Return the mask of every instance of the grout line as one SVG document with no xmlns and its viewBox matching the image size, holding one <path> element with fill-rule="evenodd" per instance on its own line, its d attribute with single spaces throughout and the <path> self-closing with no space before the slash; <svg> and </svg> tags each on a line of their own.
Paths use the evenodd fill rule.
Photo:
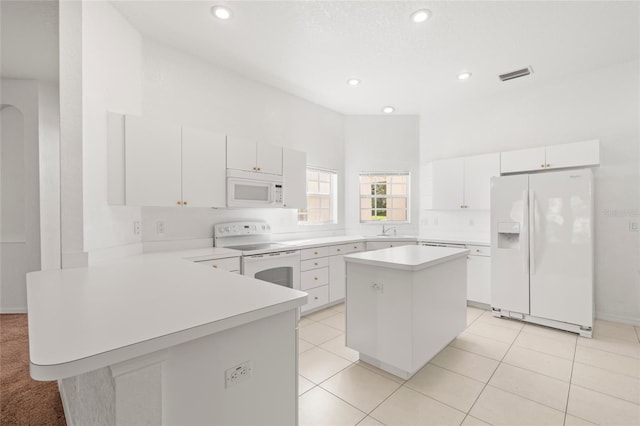
<svg viewBox="0 0 640 426">
<path fill-rule="evenodd" d="M 637 360 L 640 360 L 640 357 L 636 357 L 623 354 L 609 350 L 605 349 L 597 348 L 592 346 L 586 345 L 582 345 L 578 344 L 578 346 L 583 347 L 581 348 L 591 349 L 616 355 L 620 356 Z M 617 342 L 627 343 L 632 345 L 636 345 L 632 342 L 628 341 L 619 339 L 611 338 Z"/>
<path fill-rule="evenodd" d="M 564 413 L 563 426 L 566 424 L 567 413 L 571 391 L 573 374 L 577 349 L 578 344 L 577 343 L 577 339 L 576 339 L 573 358 L 571 366 L 571 371 L 569 379 L 569 386 L 567 394 L 567 399 L 565 405 Z"/>
<path fill-rule="evenodd" d="M 498 364 L 485 384 L 474 401 L 469 408 L 462 422 L 464 422 L 469 415 L 475 405 L 487 387 L 489 383 L 504 360 L 504 359 L 513 346 L 516 340 L 521 333 L 524 327 L 518 331 L 518 333 L 503 356 L 498 362 Z M 485 421 L 485 420 L 478 417 L 480 420 Z"/>
</svg>

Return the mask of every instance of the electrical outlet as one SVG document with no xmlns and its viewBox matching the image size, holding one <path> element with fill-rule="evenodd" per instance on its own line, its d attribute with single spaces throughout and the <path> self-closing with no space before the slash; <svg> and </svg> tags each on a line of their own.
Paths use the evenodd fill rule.
<svg viewBox="0 0 640 426">
<path fill-rule="evenodd" d="M 156 233 L 159 235 L 164 235 L 165 233 L 165 222 L 163 221 L 157 221 L 156 224 Z"/>
<path fill-rule="evenodd" d="M 225 371 L 225 388 L 228 388 L 237 384 L 244 381 L 248 380 L 252 375 L 252 370 L 251 361 L 246 361 L 242 363 Z"/>
<path fill-rule="evenodd" d="M 138 220 L 134 220 L 133 225 L 133 234 L 136 235 L 140 235 L 141 233 L 141 222 Z"/>
<path fill-rule="evenodd" d="M 629 231 L 632 232 L 639 232 L 640 230 L 638 221 L 634 220 L 630 220 L 629 223 Z"/>
<path fill-rule="evenodd" d="M 371 286 L 373 290 L 378 292 L 383 293 L 383 284 L 381 283 L 372 282 L 371 285 Z"/>
</svg>

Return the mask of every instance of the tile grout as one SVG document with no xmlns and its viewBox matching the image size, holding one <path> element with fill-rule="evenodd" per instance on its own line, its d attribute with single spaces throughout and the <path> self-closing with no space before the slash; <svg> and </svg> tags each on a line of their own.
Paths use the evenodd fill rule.
<svg viewBox="0 0 640 426">
<path fill-rule="evenodd" d="M 319 344 L 315 344 L 307 341 L 312 347 L 308 349 L 319 348 L 351 363 L 317 384 L 309 380 L 314 385 L 302 394 L 303 395 L 316 387 L 319 387 L 360 412 L 366 415 L 355 424 L 357 425 L 364 421 L 369 417 L 381 423 L 377 418 L 371 415 L 378 408 L 404 387 L 408 390 L 415 392 L 431 400 L 443 405 L 460 413 L 464 414 L 462 422 L 466 421 L 479 399 L 489 386 L 523 399 L 555 411 L 563 413 L 563 424 L 565 423 L 568 415 L 581 419 L 582 417 L 568 413 L 569 400 L 572 386 L 576 386 L 617 400 L 639 406 L 640 404 L 594 389 L 587 387 L 578 385 L 573 383 L 573 378 L 574 368 L 576 363 L 599 369 L 625 377 L 636 379 L 640 378 L 633 375 L 612 371 L 599 365 L 593 365 L 576 361 L 577 348 L 580 346 L 602 352 L 625 357 L 625 358 L 637 360 L 638 358 L 603 349 L 580 345 L 578 336 L 575 336 L 572 359 L 564 358 L 557 355 L 518 345 L 515 343 L 519 336 L 524 333 L 564 343 L 566 339 L 560 339 L 540 333 L 531 332 L 525 329 L 526 324 L 519 328 L 516 335 L 510 343 L 469 331 L 468 328 L 477 323 L 482 323 L 492 326 L 515 330 L 513 327 L 503 327 L 497 324 L 492 324 L 487 321 L 480 321 L 484 314 L 484 312 L 472 320 L 464 329 L 474 336 L 509 345 L 507 349 L 499 360 L 474 352 L 470 350 L 453 346 L 452 342 L 446 346 L 490 360 L 495 361 L 498 363 L 485 383 L 474 378 L 448 368 L 433 364 L 432 365 L 436 367 L 460 376 L 483 384 L 482 389 L 469 408 L 466 412 L 450 405 L 432 396 L 425 394 L 419 390 L 411 387 L 408 380 L 401 383 L 394 382 L 399 386 L 368 412 L 359 408 L 324 388 L 322 384 L 351 367 L 358 365 L 357 361 L 353 361 L 319 346 L 340 336 L 333 337 L 333 338 Z M 532 399 L 490 384 L 490 382 L 502 364 L 507 365 L 568 384 L 568 388 L 564 411 L 558 409 L 541 402 Z M 515 347 L 550 356 L 556 359 L 563 360 L 571 362 L 571 370 L 569 380 L 567 381 L 520 366 L 511 364 L 505 360 L 507 354 Z M 344 335 L 347 330 L 341 330 L 321 321 L 334 317 L 335 314 L 321 320 L 315 320 L 306 318 L 314 323 L 320 323 L 335 330 L 339 331 Z M 617 342 L 634 344 L 632 342 L 622 339 L 617 339 L 608 335 L 607 337 Z M 362 366 L 372 373 L 389 380 L 389 378 L 373 370 Z M 640 341 L 639 329 L 634 327 L 634 329 Z M 334 311 L 336 314 L 345 313 L 341 311 Z M 472 416 L 483 421 L 486 421 L 476 416 Z"/>
<path fill-rule="evenodd" d="M 522 331 L 522 327 L 518 332 L 518 333 L 513 340 L 509 347 L 505 352 L 501 359 L 499 360 L 497 365 L 479 393 L 469 408 L 463 419 L 462 424 L 470 414 L 472 410 L 489 384 L 489 383 L 502 363 L 507 354 L 511 349 L 515 343 L 515 341 Z M 475 417 L 483 421 L 486 421 L 479 417 Z"/>
</svg>

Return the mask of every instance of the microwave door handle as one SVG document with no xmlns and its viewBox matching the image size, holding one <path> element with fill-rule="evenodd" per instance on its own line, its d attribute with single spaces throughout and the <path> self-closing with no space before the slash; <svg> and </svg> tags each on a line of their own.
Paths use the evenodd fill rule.
<svg viewBox="0 0 640 426">
<path fill-rule="evenodd" d="M 269 184 L 270 192 L 270 201 L 269 199 L 270 204 L 275 204 L 276 200 L 276 185 L 272 183 Z"/>
</svg>

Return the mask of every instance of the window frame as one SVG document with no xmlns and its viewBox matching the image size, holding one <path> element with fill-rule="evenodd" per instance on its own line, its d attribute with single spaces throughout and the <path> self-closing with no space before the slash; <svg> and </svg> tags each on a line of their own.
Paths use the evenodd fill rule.
<svg viewBox="0 0 640 426">
<path fill-rule="evenodd" d="M 411 172 L 407 171 L 387 171 L 383 172 L 361 171 L 358 176 L 358 211 L 359 223 L 364 225 L 371 224 L 391 223 L 396 224 L 411 223 Z M 379 219 L 363 220 L 362 215 L 362 201 L 366 199 L 370 200 L 383 199 L 387 200 L 394 199 L 406 199 L 406 205 L 404 209 L 384 207 L 387 213 L 391 210 L 406 210 L 406 219 L 402 220 Z M 393 194 L 385 194 L 381 196 L 374 194 L 363 195 L 362 190 L 362 185 L 368 182 L 362 182 L 362 177 L 374 177 L 372 176 L 387 177 L 386 187 L 392 187 L 393 183 L 388 181 L 388 177 L 398 176 L 402 176 L 406 177 L 406 194 L 400 196 Z M 371 209 L 376 211 L 381 208 L 372 206 Z"/>
<path fill-rule="evenodd" d="M 338 223 L 337 213 L 338 195 L 338 170 L 307 165 L 305 182 L 307 202 L 307 209 L 298 209 L 298 225 L 318 226 L 327 225 L 334 225 Z M 327 198 L 329 201 L 329 205 L 328 209 L 330 217 L 328 221 L 309 221 L 309 196 L 316 197 Z M 328 174 L 329 176 L 329 187 L 330 189 L 328 194 L 320 192 L 309 192 L 309 182 L 308 173 L 313 172 Z M 325 210 L 321 207 L 316 210 L 320 211 Z M 306 216 L 306 219 L 301 219 L 302 216 Z"/>
</svg>

